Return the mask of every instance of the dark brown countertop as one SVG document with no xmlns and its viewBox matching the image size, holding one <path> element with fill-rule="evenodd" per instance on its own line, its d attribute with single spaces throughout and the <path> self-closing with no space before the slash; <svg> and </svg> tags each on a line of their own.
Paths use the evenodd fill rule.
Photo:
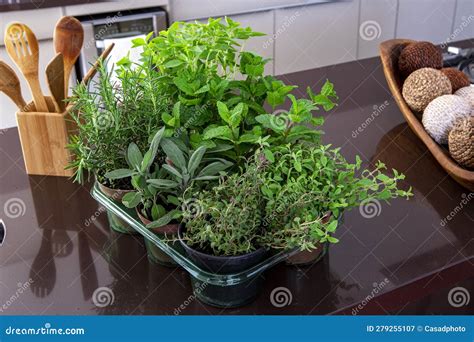
<svg viewBox="0 0 474 342">
<path fill-rule="evenodd" d="M 0 314 L 173 314 L 181 304 L 188 303 L 181 314 L 351 314 L 353 308 L 361 303 L 365 304 L 358 314 L 414 314 L 427 313 L 464 314 L 472 312 L 472 305 L 455 308 L 448 304 L 448 291 L 455 286 L 463 286 L 474 296 L 474 200 L 465 202 L 470 194 L 447 175 L 407 126 L 387 87 L 378 57 L 284 76 L 285 80 L 299 85 L 302 93 L 309 86 L 321 86 L 326 77 L 333 82 L 340 97 L 338 108 L 326 117 L 324 142 L 342 146 L 344 156 L 352 160 L 358 153 L 366 165 L 380 158 L 390 168 L 395 168 L 405 173 L 415 195 L 411 200 L 396 200 L 388 204 L 382 203 L 379 213 L 372 218 L 364 218 L 358 208 L 347 213 L 337 233 L 340 243 L 333 245 L 323 261 L 310 267 L 300 268 L 279 265 L 263 274 L 266 280 L 262 292 L 252 304 L 237 309 L 221 310 L 202 304 L 193 297 L 189 277 L 182 268 L 171 269 L 148 263 L 142 237 L 117 234 L 109 230 L 105 211 L 89 196 L 89 187 L 72 184 L 68 179 L 25 175 L 17 129 L 8 129 L 0 133 L 0 214 L 7 227 L 6 239 L 0 249 Z M 277 287 L 287 287 L 292 293 L 292 304 L 277 309 L 270 303 L 270 292 Z M 110 287 L 115 297 L 113 304 L 99 309 L 92 303 L 92 293 L 99 287 Z M 21 203 L 16 215 L 5 215 L 7 201 Z M 32 284 L 12 301 L 12 296 L 31 279 Z M 374 287 L 383 282 L 383 289 L 374 294 Z"/>
<path fill-rule="evenodd" d="M 107 2 L 107 0 L 10 0 L 12 1 L 4 0 L 0 0 L 0 12 L 4 12 L 35 9 L 55 7 L 59 7 L 75 5 L 94 3 Z"/>
</svg>

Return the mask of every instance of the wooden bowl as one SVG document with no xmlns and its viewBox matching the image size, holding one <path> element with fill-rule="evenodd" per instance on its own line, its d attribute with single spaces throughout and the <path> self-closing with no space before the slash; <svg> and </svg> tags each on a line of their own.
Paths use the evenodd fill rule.
<svg viewBox="0 0 474 342">
<path fill-rule="evenodd" d="M 474 191 L 474 171 L 470 171 L 462 167 L 453 160 L 449 154 L 448 150 L 434 141 L 424 128 L 419 118 L 411 110 L 403 98 L 402 93 L 403 80 L 399 74 L 398 69 L 398 58 L 402 49 L 408 44 L 414 41 L 403 39 L 388 40 L 380 44 L 380 55 L 382 62 L 384 73 L 391 92 L 398 106 L 409 126 L 417 136 L 421 139 L 433 156 L 445 171 L 457 182 L 471 191 Z"/>
</svg>

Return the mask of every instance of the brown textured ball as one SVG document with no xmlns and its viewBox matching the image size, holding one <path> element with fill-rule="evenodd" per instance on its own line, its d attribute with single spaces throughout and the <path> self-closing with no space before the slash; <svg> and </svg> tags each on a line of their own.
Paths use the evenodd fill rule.
<svg viewBox="0 0 474 342">
<path fill-rule="evenodd" d="M 465 167 L 470 169 L 474 169 L 474 118 L 472 115 L 471 117 L 459 120 L 451 131 L 449 135 L 449 150 L 452 157 L 461 165 Z"/>
<path fill-rule="evenodd" d="M 413 72 L 422 68 L 428 68 L 441 69 L 443 65 L 443 59 L 441 50 L 436 46 L 429 42 L 414 42 L 407 45 L 401 52 L 398 61 L 398 68 L 403 77 L 407 77 Z"/>
<path fill-rule="evenodd" d="M 451 84 L 447 76 L 444 75 L 441 71 L 430 68 L 422 68 L 412 73 L 404 82 L 402 92 L 403 97 L 411 109 L 418 112 L 422 112 L 431 101 L 440 96 L 450 94 L 452 93 Z"/>
<path fill-rule="evenodd" d="M 453 68 L 444 68 L 440 70 L 448 77 L 451 83 L 452 87 L 452 91 L 453 93 L 457 91 L 459 89 L 470 85 L 470 81 L 467 75 L 461 71 L 457 69 Z"/>
</svg>

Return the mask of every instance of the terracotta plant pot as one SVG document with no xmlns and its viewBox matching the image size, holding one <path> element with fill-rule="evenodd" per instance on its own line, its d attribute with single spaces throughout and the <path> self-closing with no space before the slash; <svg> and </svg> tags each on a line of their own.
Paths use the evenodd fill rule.
<svg viewBox="0 0 474 342">
<path fill-rule="evenodd" d="M 107 210 L 107 215 L 110 227 L 115 231 L 126 234 L 136 234 L 136 231 L 131 227 L 123 220 L 119 217 L 113 213 Z M 128 193 L 134 190 L 127 190 L 113 189 L 106 186 L 98 182 L 99 188 L 103 194 L 117 203 L 121 203 L 123 196 Z"/>
<path fill-rule="evenodd" d="M 148 258 L 151 263 L 158 264 L 168 267 L 177 267 L 178 265 L 175 261 L 157 246 L 150 240 L 148 238 L 144 237 L 147 254 Z M 160 235 L 165 235 L 165 233 L 168 237 L 171 235 L 177 236 L 179 224 L 169 224 L 162 227 L 151 229 L 150 230 Z M 136 212 L 139 218 L 144 225 L 148 225 L 151 221 L 142 215 L 139 209 L 136 207 Z"/>
</svg>

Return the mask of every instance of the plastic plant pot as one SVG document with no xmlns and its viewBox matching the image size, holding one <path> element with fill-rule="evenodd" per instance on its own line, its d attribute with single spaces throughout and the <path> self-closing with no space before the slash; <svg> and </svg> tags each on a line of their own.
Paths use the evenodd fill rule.
<svg viewBox="0 0 474 342">
<path fill-rule="evenodd" d="M 189 273 L 195 296 L 201 301 L 210 305 L 228 308 L 242 306 L 252 301 L 258 294 L 263 281 L 262 273 L 279 263 L 283 262 L 287 257 L 297 252 L 296 249 L 289 251 L 273 251 L 263 254 L 256 263 L 250 262 L 243 267 L 238 272 L 236 269 L 230 270 L 235 273 L 216 273 L 211 271 L 207 268 L 200 267 L 186 252 L 181 243 L 173 244 L 169 244 L 163 239 L 161 235 L 149 229 L 140 221 L 135 212 L 130 212 L 120 203 L 113 201 L 102 193 L 96 183 L 91 191 L 91 195 L 108 210 L 118 216 L 138 232 L 171 258 L 180 266 Z"/>
<path fill-rule="evenodd" d="M 329 244 L 327 243 L 324 244 L 318 243 L 317 248 L 310 251 L 300 251 L 290 256 L 286 260 L 286 264 L 290 265 L 299 266 L 305 266 L 314 264 L 320 261 L 326 255 L 329 248 Z"/>
<path fill-rule="evenodd" d="M 258 276 L 233 286 L 225 286 L 213 285 L 199 280 L 193 277 L 191 279 L 194 295 L 201 301 L 210 305 L 223 308 L 241 306 L 252 302 L 257 296 L 260 291 L 262 283 L 262 277 Z M 185 231 L 185 227 L 182 223 L 179 227 L 179 241 L 187 254 L 194 263 L 199 267 L 210 272 L 217 274 L 230 274 L 240 272 L 257 264 L 263 260 L 267 253 L 266 249 L 262 248 L 246 254 L 237 256 L 216 256 L 204 253 L 189 247 L 183 239 Z"/>
</svg>

